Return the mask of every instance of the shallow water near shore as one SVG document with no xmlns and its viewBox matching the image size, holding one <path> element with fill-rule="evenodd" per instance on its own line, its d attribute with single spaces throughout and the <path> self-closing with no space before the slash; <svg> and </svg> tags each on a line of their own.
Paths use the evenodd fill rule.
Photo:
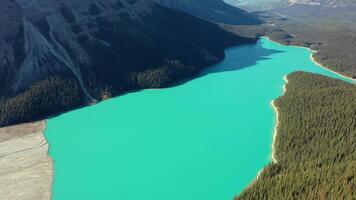
<svg viewBox="0 0 356 200">
<path fill-rule="evenodd" d="M 46 137 L 50 145 L 50 155 L 54 160 L 53 200 L 107 200 L 111 199 L 134 200 L 146 199 L 151 200 L 230 200 L 250 184 L 261 169 L 271 161 L 273 133 L 276 120 L 270 102 L 282 94 L 283 76 L 295 71 L 306 71 L 342 79 L 343 78 L 314 64 L 310 58 L 311 51 L 302 48 L 283 46 L 263 38 L 254 45 L 247 45 L 226 49 L 226 59 L 218 64 L 205 70 L 200 77 L 171 88 L 155 90 L 144 90 L 108 100 L 98 104 L 61 115 L 47 121 Z"/>
</svg>

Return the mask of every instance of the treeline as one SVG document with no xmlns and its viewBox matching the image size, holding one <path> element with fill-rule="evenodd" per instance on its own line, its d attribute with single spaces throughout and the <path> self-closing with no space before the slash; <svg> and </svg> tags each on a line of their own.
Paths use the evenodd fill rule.
<svg viewBox="0 0 356 200">
<path fill-rule="evenodd" d="M 157 67 L 137 72 L 130 72 L 118 73 L 116 77 L 118 83 L 110 84 L 102 84 L 102 82 L 92 79 L 89 83 L 90 88 L 92 88 L 92 92 L 97 100 L 100 100 L 120 95 L 129 91 L 133 91 L 142 89 L 157 88 L 163 88 L 169 86 L 185 79 L 191 78 L 199 74 L 202 69 L 207 66 L 197 66 L 187 65 L 178 60 L 165 60 L 163 64 L 162 64 Z"/>
<path fill-rule="evenodd" d="M 167 60 L 165 63 L 158 68 L 150 70 L 143 72 L 135 73 L 134 75 L 136 82 L 137 86 L 140 88 L 159 88 L 164 87 L 184 78 L 187 78 L 199 73 L 201 69 L 197 67 L 189 66 L 185 65 L 179 61 L 175 60 Z"/>
<path fill-rule="evenodd" d="M 298 72 L 288 76 L 289 82 L 286 94 L 275 102 L 279 110 L 280 125 L 275 146 L 277 163 L 272 163 L 264 169 L 258 180 L 250 187 L 245 190 L 236 200 L 253 199 L 303 199 L 307 200 L 314 199 L 355 199 L 356 195 L 356 86 L 337 80 L 303 72 Z"/>
<path fill-rule="evenodd" d="M 14 96 L 0 99 L 0 127 L 14 124 L 36 120 L 81 106 L 85 105 L 84 99 L 82 95 L 81 89 L 78 85 L 77 81 L 70 77 L 63 77 L 55 76 L 36 83 L 23 92 Z M 128 91 L 149 88 L 161 88 L 172 84 L 177 81 L 193 76 L 199 73 L 201 69 L 200 67 L 187 66 L 176 60 L 166 60 L 164 64 L 156 68 L 147 70 L 142 72 L 132 72 L 125 74 L 121 74 L 121 76 L 126 76 L 124 83 L 117 87 L 113 87 L 112 85 L 102 85 L 99 83 L 92 82 L 90 91 L 96 100 L 101 100 L 122 94 Z"/>
<path fill-rule="evenodd" d="M 83 105 L 83 100 L 81 91 L 76 81 L 69 79 L 64 79 L 58 76 L 52 77 L 36 83 L 24 92 L 12 97 L 0 99 L 0 127 L 22 122 L 26 122 L 59 113 Z"/>
</svg>

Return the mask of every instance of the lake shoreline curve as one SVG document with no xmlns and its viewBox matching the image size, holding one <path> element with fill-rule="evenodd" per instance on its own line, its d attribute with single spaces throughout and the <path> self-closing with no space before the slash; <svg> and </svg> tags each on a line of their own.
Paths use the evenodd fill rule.
<svg viewBox="0 0 356 200">
<path fill-rule="evenodd" d="M 271 106 L 273 109 L 275 113 L 275 118 L 276 122 L 274 128 L 272 143 L 271 148 L 272 148 L 271 159 L 272 163 L 274 164 L 278 163 L 278 161 L 275 154 L 276 154 L 276 149 L 275 147 L 278 134 L 278 129 L 280 125 L 279 114 L 278 106 L 275 103 L 277 99 L 270 101 Z M 285 83 L 283 86 L 283 92 L 281 96 L 282 98 L 287 91 L 287 86 L 289 82 L 288 78 L 288 74 L 283 77 L 283 79 Z M 263 171 L 264 171 L 265 167 L 259 171 L 256 177 L 247 187 L 248 188 L 252 187 L 258 180 Z"/>
<path fill-rule="evenodd" d="M 315 54 L 319 52 L 308 47 L 292 45 L 289 45 L 283 44 L 277 41 L 271 39 L 271 38 L 267 36 L 263 36 L 259 38 L 265 38 L 270 41 L 273 42 L 274 42 L 280 45 L 285 46 L 300 48 L 306 49 L 311 52 L 310 58 L 313 63 L 319 67 L 320 67 L 326 70 L 344 78 L 352 81 L 356 81 L 356 78 L 353 78 L 349 76 L 342 74 L 341 73 L 329 68 L 325 66 L 321 63 L 316 60 L 315 55 Z"/>
<path fill-rule="evenodd" d="M 273 135 L 272 150 L 271 159 L 273 163 L 277 163 L 278 161 L 276 157 L 276 148 L 275 150 L 277 135 L 278 137 L 278 129 L 280 125 L 280 120 L 278 106 L 276 104 L 276 100 L 272 100 L 274 101 L 271 101 L 271 105 L 275 113 L 275 117 L 276 121 Z M 283 79 L 285 82 L 284 86 L 283 87 L 283 92 L 282 97 L 287 91 L 287 86 L 289 82 L 288 77 L 287 75 L 283 77 Z"/>
</svg>

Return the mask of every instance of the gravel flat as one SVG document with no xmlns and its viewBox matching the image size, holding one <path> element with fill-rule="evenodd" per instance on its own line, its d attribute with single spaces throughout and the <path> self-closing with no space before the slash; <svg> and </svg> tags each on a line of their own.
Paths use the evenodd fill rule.
<svg viewBox="0 0 356 200">
<path fill-rule="evenodd" d="M 30 123 L 13 126 L 10 127 L 0 128 L 0 199 L 13 200 L 49 200 L 51 197 L 51 190 L 53 171 L 53 164 L 52 160 L 48 155 L 49 146 L 43 134 L 45 124 L 44 120 L 39 122 Z"/>
</svg>

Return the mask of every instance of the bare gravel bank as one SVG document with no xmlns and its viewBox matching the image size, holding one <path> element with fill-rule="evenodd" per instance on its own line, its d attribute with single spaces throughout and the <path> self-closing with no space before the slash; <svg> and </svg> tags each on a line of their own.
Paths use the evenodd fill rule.
<svg viewBox="0 0 356 200">
<path fill-rule="evenodd" d="M 0 128 L 0 199 L 9 200 L 49 200 L 51 197 L 51 191 L 53 171 L 53 164 L 52 160 L 48 155 L 49 146 L 43 134 L 43 130 L 45 129 L 45 121 L 39 121 L 41 122 L 30 123 L 13 126 L 10 127 Z"/>
</svg>

